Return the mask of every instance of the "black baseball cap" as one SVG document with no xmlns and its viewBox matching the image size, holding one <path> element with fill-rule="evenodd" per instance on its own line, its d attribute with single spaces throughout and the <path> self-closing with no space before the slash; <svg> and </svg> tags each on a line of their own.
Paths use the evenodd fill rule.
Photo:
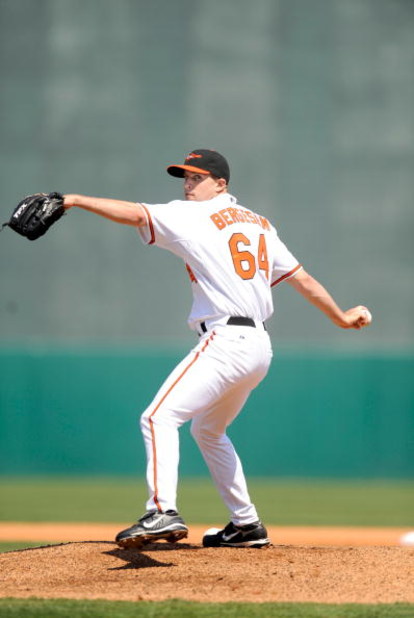
<svg viewBox="0 0 414 618">
<path fill-rule="evenodd" d="M 228 163 L 224 156 L 214 150 L 202 149 L 196 149 L 187 155 L 183 165 L 171 165 L 167 167 L 167 171 L 171 176 L 182 178 L 184 177 L 184 172 L 187 171 L 205 174 L 210 173 L 219 178 L 224 178 L 228 183 L 230 178 L 230 171 Z"/>
</svg>

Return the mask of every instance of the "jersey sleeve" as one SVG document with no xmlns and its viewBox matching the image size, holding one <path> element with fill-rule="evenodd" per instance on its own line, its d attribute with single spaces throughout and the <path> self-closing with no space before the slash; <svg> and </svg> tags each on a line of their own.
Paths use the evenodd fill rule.
<svg viewBox="0 0 414 618">
<path fill-rule="evenodd" d="M 183 240 L 190 235 L 190 227 L 189 214 L 186 202 L 177 200 L 166 204 L 154 204 L 140 203 L 145 211 L 147 219 L 147 225 L 138 228 L 138 233 L 145 244 L 151 245 L 153 244 L 162 248 L 171 248 L 171 245 L 179 240 Z"/>
<path fill-rule="evenodd" d="M 281 241 L 277 234 L 276 230 L 273 229 L 274 235 L 275 249 L 272 272 L 271 287 L 275 286 L 285 280 L 288 279 L 302 269 L 302 266 L 296 258 L 289 250 L 285 244 Z"/>
</svg>

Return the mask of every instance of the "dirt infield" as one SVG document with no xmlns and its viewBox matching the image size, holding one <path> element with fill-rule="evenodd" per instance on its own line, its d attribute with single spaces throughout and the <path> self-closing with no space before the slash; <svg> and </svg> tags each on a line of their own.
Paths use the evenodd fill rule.
<svg viewBox="0 0 414 618">
<path fill-rule="evenodd" d="M 146 546 L 143 551 L 121 550 L 109 539 L 119 530 L 119 526 L 106 525 L 30 524 L 0 524 L 0 539 L 5 541 L 5 536 L 16 541 L 18 532 L 20 540 L 47 539 L 53 543 L 52 532 L 62 544 L 10 552 L 0 554 L 0 596 L 124 600 L 163 600 L 175 598 L 196 601 L 300 602 L 353 603 L 375 603 L 414 602 L 414 547 L 396 547 L 396 537 L 407 530 L 400 529 L 371 529 L 337 529 L 273 528 L 269 530 L 274 545 L 263 549 L 202 548 L 200 541 L 203 529 L 191 526 L 189 540 L 174 545 L 162 542 Z M 368 533 L 365 544 L 361 535 L 364 530 Z M 71 541 L 63 544 L 65 534 Z M 279 537 L 284 544 L 276 544 Z M 81 540 L 75 541 L 76 533 Z M 101 540 L 92 538 L 100 535 Z"/>
<path fill-rule="evenodd" d="M 268 532 L 273 544 L 280 544 L 355 546 L 383 545 L 388 546 L 400 545 L 402 537 L 411 530 L 407 528 L 375 527 L 371 528 L 365 527 L 282 527 L 268 526 Z M 11 522 L 0 522 L 0 541 L 14 541 L 50 543 L 57 542 L 113 540 L 119 530 L 128 527 L 130 523 L 105 524 L 99 523 L 57 523 L 43 522 L 39 523 Z M 191 525 L 187 542 L 199 544 L 207 525 L 199 526 Z"/>
<path fill-rule="evenodd" d="M 146 547 L 144 551 L 120 550 L 114 543 L 90 541 L 10 552 L 0 555 L 1 596 L 57 598 L 78 598 L 139 601 L 144 600 L 163 600 L 175 598 L 196 601 L 296 602 L 369 603 L 414 602 L 414 550 L 408 548 L 386 547 L 332 547 L 274 546 L 264 549 L 205 549 L 198 545 L 182 543 L 175 545 L 160 542 Z"/>
</svg>

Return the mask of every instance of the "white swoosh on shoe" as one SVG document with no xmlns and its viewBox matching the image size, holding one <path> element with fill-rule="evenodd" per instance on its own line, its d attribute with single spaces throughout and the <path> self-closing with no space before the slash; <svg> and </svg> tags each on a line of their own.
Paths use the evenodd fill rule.
<svg viewBox="0 0 414 618">
<path fill-rule="evenodd" d="M 154 522 L 150 523 L 142 522 L 142 526 L 147 529 L 151 529 L 153 526 Z"/>
<path fill-rule="evenodd" d="M 223 533 L 222 539 L 224 542 L 228 542 L 240 533 L 240 531 L 238 531 L 236 532 L 228 535 L 224 535 Z M 243 532 L 242 535 L 243 537 Z"/>
</svg>

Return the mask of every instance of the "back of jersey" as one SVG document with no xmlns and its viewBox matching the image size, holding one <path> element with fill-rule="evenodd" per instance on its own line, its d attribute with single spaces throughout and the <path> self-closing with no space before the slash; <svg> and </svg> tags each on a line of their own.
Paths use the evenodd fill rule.
<svg viewBox="0 0 414 618">
<path fill-rule="evenodd" d="M 175 201 L 165 205 L 146 205 L 149 221 L 149 231 L 141 233 L 146 241 L 167 249 L 179 256 L 185 261 L 191 279 L 194 300 L 189 319 L 190 328 L 198 321 L 227 316 L 242 316 L 264 321 L 272 314 L 273 310 L 271 287 L 280 280 L 292 275 L 300 268 L 299 263 L 280 240 L 274 228 L 267 219 L 239 205 L 234 197 L 226 193 L 206 202 L 185 201 Z"/>
</svg>

